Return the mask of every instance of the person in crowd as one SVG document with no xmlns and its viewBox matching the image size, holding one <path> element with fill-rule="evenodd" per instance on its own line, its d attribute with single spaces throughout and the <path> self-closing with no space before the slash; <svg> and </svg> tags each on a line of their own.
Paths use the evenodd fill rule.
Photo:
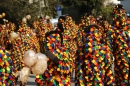
<svg viewBox="0 0 130 86">
<path fill-rule="evenodd" d="M 5 25 L 3 28 L 3 25 L 0 25 L 0 39 L 1 37 L 0 42 L 0 86 L 15 86 L 16 85 L 15 78 L 15 73 L 13 65 L 13 61 L 11 57 L 11 52 L 6 49 L 10 49 L 6 46 L 7 39 L 6 35 L 7 36 L 6 29 Z"/>
<path fill-rule="evenodd" d="M 128 86 L 129 84 L 129 70 L 130 72 L 129 67 L 129 49 L 128 40 L 129 42 L 128 35 L 127 20 L 127 16 L 124 8 L 123 5 L 119 4 L 115 6 L 113 10 L 113 15 L 114 13 L 113 20 L 114 18 L 113 22 L 114 30 L 114 35 L 113 42 L 114 40 L 113 47 L 113 54 L 115 59 L 114 64 L 115 68 L 114 66 L 115 76 L 115 84 L 119 86 Z"/>
<path fill-rule="evenodd" d="M 76 77 L 77 75 L 76 82 L 76 86 L 84 86 L 91 85 L 89 86 L 103 85 L 107 86 L 108 85 L 113 86 L 114 84 L 114 79 L 113 74 L 111 68 L 111 56 L 112 52 L 111 52 L 109 47 L 106 44 L 106 42 L 104 38 L 104 31 L 102 26 L 100 25 L 96 25 L 96 21 L 90 19 L 94 19 L 96 18 L 90 18 L 84 17 L 91 20 L 88 20 L 92 22 L 90 23 L 81 27 L 82 29 L 80 30 L 79 37 L 78 52 L 77 50 L 78 56 L 76 62 L 77 67 L 76 72 Z M 89 15 L 88 17 L 90 17 Z"/>
<path fill-rule="evenodd" d="M 44 84 L 48 86 L 70 86 L 71 82 L 71 75 L 72 69 L 72 65 L 70 64 L 72 60 L 71 59 L 69 56 L 69 51 L 68 53 L 67 47 L 66 49 L 63 45 L 63 38 L 64 26 L 65 18 L 64 16 L 60 16 L 58 22 L 56 30 L 48 32 L 45 36 L 46 40 L 45 49 L 46 55 L 51 58 L 48 62 L 48 71 L 47 69 L 43 75 L 38 75 L 36 76 L 36 80 L 35 80 L 38 85 L 42 85 Z"/>
</svg>

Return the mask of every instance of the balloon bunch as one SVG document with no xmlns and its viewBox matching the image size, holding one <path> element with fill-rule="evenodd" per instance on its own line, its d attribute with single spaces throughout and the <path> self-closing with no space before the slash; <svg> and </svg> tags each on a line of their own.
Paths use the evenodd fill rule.
<svg viewBox="0 0 130 86">
<path fill-rule="evenodd" d="M 5 24 L 9 21 L 5 19 L 4 18 L 6 14 L 5 13 L 1 13 L 3 14 L 0 14 L 0 18 L 2 18 L 5 25 L 7 25 Z"/>
<path fill-rule="evenodd" d="M 4 18 L 5 17 L 5 13 L 1 13 L 3 14 L 0 14 L 0 18 Z"/>
<path fill-rule="evenodd" d="M 22 19 L 22 23 L 26 23 L 28 22 L 26 21 L 31 19 L 31 15 L 25 15 L 27 16 Z"/>
<path fill-rule="evenodd" d="M 36 53 L 32 50 L 28 50 L 26 51 L 25 52 L 23 60 L 24 60 L 25 67 L 23 67 L 19 73 L 20 77 L 19 80 L 23 83 L 21 84 L 27 83 L 27 80 L 29 76 L 31 71 L 34 72 L 32 73 L 38 75 L 39 74 L 43 74 L 47 68 L 47 63 L 48 59 L 47 59 L 46 55 L 45 55 L 41 53 Z"/>
</svg>

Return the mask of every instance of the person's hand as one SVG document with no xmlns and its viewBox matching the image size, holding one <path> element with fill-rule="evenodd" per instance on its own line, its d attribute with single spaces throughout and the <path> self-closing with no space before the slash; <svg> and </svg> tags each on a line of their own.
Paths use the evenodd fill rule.
<svg viewBox="0 0 130 86">
<path fill-rule="evenodd" d="M 51 60 L 58 65 L 60 60 L 51 52 L 48 50 L 47 49 L 46 53 L 45 53 L 48 58 L 48 61 L 50 59 Z"/>
</svg>

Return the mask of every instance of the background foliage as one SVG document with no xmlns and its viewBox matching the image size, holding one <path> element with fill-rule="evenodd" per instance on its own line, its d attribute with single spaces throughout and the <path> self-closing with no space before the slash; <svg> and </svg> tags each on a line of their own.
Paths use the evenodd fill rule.
<svg viewBox="0 0 130 86">
<path fill-rule="evenodd" d="M 76 19 L 80 19 L 85 13 L 92 14 L 95 16 L 101 15 L 105 16 L 109 21 L 110 19 L 110 18 L 112 10 L 113 5 L 110 4 L 106 6 L 103 6 L 103 4 L 105 0 L 59 0 L 60 4 L 61 5 L 63 14 L 65 13 L 65 11 L 63 10 L 69 9 L 66 12 L 66 13 L 68 12 L 72 16 L 75 21 L 80 21 Z M 31 22 L 37 19 L 38 19 L 39 14 L 39 1 L 37 0 L 38 2 L 34 2 L 31 4 L 30 5 L 28 0 L 0 0 L 0 14 L 4 12 L 5 14 L 6 12 L 6 17 L 4 17 L 10 21 L 17 23 L 17 22 L 22 20 L 22 18 L 29 14 L 30 16 L 31 14 L 31 20 L 30 20 Z M 56 7 L 58 4 L 58 0 L 43 0 L 47 2 L 45 5 L 46 6 L 42 8 L 42 12 L 43 16 L 50 15 L 48 16 L 55 17 L 57 15 L 56 8 Z M 2 20 L 2 19 L 0 20 L 1 22 Z M 72 11 L 69 10 L 71 9 Z"/>
<path fill-rule="evenodd" d="M 17 22 L 22 20 L 22 18 L 29 14 L 30 16 L 31 14 L 31 20 L 29 21 L 32 21 L 38 19 L 40 9 L 39 0 L 38 2 L 34 2 L 31 4 L 30 5 L 28 0 L 0 0 L 0 14 L 4 12 L 6 15 L 6 17 L 5 18 L 11 21 L 16 23 Z M 56 10 L 55 8 L 57 4 L 56 0 L 48 0 L 48 3 L 50 4 L 46 5 L 44 6 L 46 7 L 42 7 L 42 13 L 45 17 L 45 15 L 54 16 L 56 15 Z"/>
</svg>

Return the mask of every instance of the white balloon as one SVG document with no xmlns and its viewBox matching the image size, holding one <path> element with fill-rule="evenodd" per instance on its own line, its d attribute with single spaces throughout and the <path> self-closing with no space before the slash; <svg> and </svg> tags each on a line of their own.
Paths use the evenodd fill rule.
<svg viewBox="0 0 130 86">
<path fill-rule="evenodd" d="M 26 18 L 26 19 L 30 20 L 28 19 L 31 19 L 31 15 L 27 15 Z"/>
<path fill-rule="evenodd" d="M 19 80 L 24 83 L 27 82 L 29 76 L 31 71 L 30 68 L 26 67 L 23 67 L 19 74 L 20 74 Z"/>
<path fill-rule="evenodd" d="M 46 55 L 45 55 L 41 53 L 37 53 L 36 55 L 38 59 L 36 64 L 32 67 L 32 72 L 37 75 L 38 74 L 43 74 L 47 68 L 47 59 Z"/>
<path fill-rule="evenodd" d="M 25 17 L 22 19 L 22 22 L 26 23 L 27 21 Z"/>
<path fill-rule="evenodd" d="M 18 36 L 18 34 L 14 32 L 11 32 L 10 35 L 10 39 L 11 41 L 15 40 Z"/>
<path fill-rule="evenodd" d="M 37 53 L 36 55 L 38 59 L 42 59 L 47 60 L 47 56 L 46 55 L 41 53 Z"/>
<path fill-rule="evenodd" d="M 2 15 L 0 13 L 0 18 L 2 18 Z"/>
<path fill-rule="evenodd" d="M 5 13 L 2 13 L 2 17 L 5 17 Z"/>
<path fill-rule="evenodd" d="M 47 14 L 45 18 L 47 19 L 51 19 L 50 18 Z"/>
<path fill-rule="evenodd" d="M 3 19 L 4 23 L 6 20 L 7 19 Z"/>
<path fill-rule="evenodd" d="M 31 68 L 34 64 L 35 66 L 35 64 L 37 61 L 36 53 L 32 50 L 29 50 L 25 52 L 23 60 L 24 60 L 24 64 L 29 67 Z"/>
</svg>

